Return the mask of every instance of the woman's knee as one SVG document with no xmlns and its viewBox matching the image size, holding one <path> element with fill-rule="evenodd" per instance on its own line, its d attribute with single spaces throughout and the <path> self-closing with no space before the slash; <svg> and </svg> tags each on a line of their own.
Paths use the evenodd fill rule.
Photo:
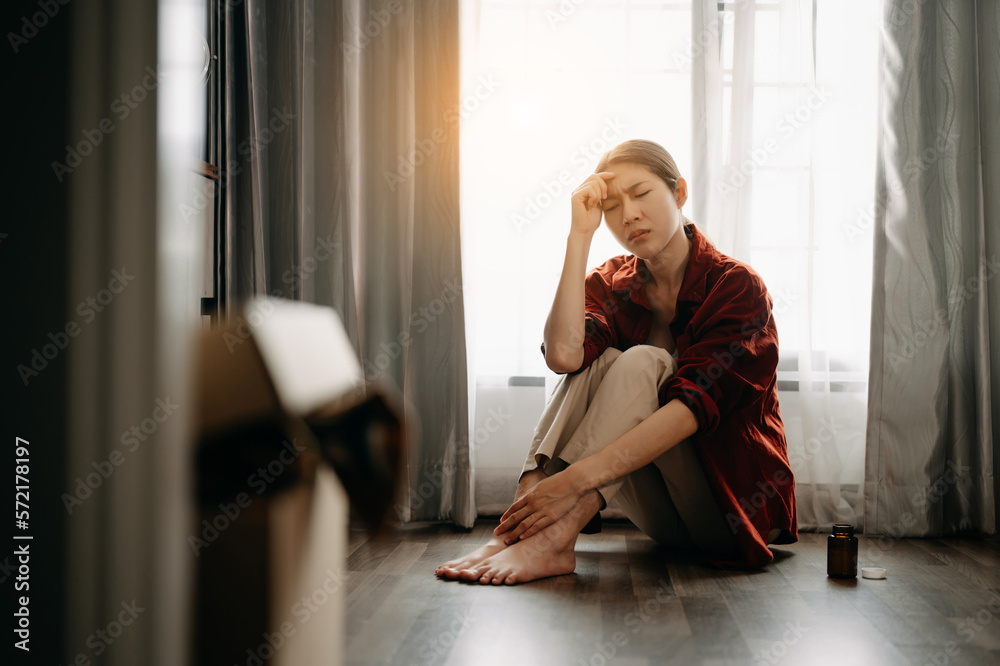
<svg viewBox="0 0 1000 666">
<path fill-rule="evenodd" d="M 613 363 L 622 356 L 623 352 L 617 348 L 609 347 L 598 357 L 598 361 L 609 363 Z"/>
<path fill-rule="evenodd" d="M 619 357 L 614 361 L 611 371 L 616 372 L 624 372 L 631 376 L 637 376 L 647 372 L 657 378 L 666 366 L 672 371 L 675 367 L 675 362 L 671 355 L 664 349 L 650 345 L 636 345 L 620 353 Z"/>
<path fill-rule="evenodd" d="M 598 377 L 603 377 L 608 370 L 622 355 L 621 351 L 613 347 L 609 347 L 596 359 L 588 369 L 579 375 L 574 375 L 573 377 L 581 376 L 590 373 L 592 376 L 595 372 Z"/>
</svg>

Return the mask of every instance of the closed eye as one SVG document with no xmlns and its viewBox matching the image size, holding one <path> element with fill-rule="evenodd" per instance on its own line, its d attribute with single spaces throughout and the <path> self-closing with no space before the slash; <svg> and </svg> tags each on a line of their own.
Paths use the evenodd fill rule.
<svg viewBox="0 0 1000 666">
<path fill-rule="evenodd" d="M 610 205 L 601 206 L 605 212 L 609 212 L 615 210 L 618 206 L 618 204 L 614 204 Z M 647 190 L 647 191 L 634 195 L 634 198 L 641 198 L 645 196 L 651 192 L 651 190 Z"/>
</svg>

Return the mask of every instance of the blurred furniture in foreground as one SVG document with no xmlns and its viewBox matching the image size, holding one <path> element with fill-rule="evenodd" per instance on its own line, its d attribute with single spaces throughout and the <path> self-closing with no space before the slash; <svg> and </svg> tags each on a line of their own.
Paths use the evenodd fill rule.
<svg viewBox="0 0 1000 666">
<path fill-rule="evenodd" d="M 338 664 L 342 663 L 348 521 L 351 508 L 375 531 L 384 523 L 392 503 L 405 432 L 391 395 L 366 393 L 357 357 L 332 309 L 297 302 L 261 299 L 250 303 L 236 320 L 203 336 L 200 345 L 196 462 L 196 493 L 200 514 L 189 541 L 197 558 L 195 654 L 196 664 Z"/>
</svg>

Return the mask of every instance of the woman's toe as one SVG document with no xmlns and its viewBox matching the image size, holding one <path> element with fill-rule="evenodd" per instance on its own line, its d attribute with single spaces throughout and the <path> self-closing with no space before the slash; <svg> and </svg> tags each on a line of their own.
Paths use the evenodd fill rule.
<svg viewBox="0 0 1000 666">
<path fill-rule="evenodd" d="M 459 572 L 459 577 L 464 580 L 471 581 L 477 580 L 484 572 L 480 566 L 464 569 Z"/>
</svg>

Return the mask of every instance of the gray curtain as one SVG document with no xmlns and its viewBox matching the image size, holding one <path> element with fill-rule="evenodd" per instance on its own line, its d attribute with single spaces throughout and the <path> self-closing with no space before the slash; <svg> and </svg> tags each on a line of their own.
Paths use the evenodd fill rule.
<svg viewBox="0 0 1000 666">
<path fill-rule="evenodd" d="M 221 281 L 230 311 L 247 297 L 264 294 L 334 306 L 356 346 L 369 382 L 391 386 L 402 394 L 406 418 L 414 436 L 408 455 L 407 480 L 395 509 L 401 521 L 448 519 L 469 527 L 476 517 L 472 502 L 459 209 L 458 152 L 459 45 L 457 0 L 347 0 L 341 4 L 299 0 L 281 3 L 246 0 L 242 3 L 221 3 L 228 15 L 225 47 L 227 56 L 225 241 Z"/>
<path fill-rule="evenodd" d="M 303 0 L 278 4 L 247 0 L 241 3 L 220 2 L 220 11 L 226 12 L 224 44 L 226 71 L 222 160 L 226 232 L 223 236 L 220 286 L 229 315 L 246 299 L 262 294 L 329 305 L 337 309 L 353 342 L 357 343 L 357 311 L 353 279 L 352 226 L 358 207 L 349 190 L 351 163 L 344 138 L 354 131 L 344 118 L 351 105 L 343 85 L 343 56 L 336 34 L 343 30 L 343 16 L 336 4 Z"/>
<path fill-rule="evenodd" d="M 907 0 L 885 1 L 881 72 L 868 441 L 866 463 L 865 523 L 867 532 L 915 536 L 996 531 L 998 487 L 996 478 L 998 406 L 1000 394 L 1000 217 L 1000 127 L 1000 4 L 994 1 L 946 0 L 918 4 Z"/>
</svg>

